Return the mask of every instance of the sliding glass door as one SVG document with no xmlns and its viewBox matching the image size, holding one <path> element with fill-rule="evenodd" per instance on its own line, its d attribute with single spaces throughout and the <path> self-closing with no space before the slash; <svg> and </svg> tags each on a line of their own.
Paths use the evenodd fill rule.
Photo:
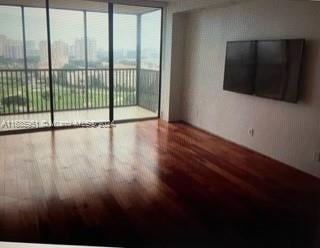
<svg viewBox="0 0 320 248">
<path fill-rule="evenodd" d="M 23 113 L 27 107 L 26 96 L 25 92 L 22 92 L 21 82 L 25 82 L 25 77 L 24 68 L 25 64 L 23 58 L 23 42 L 22 27 L 21 8 L 17 7 L 0 6 L 0 54 L 1 58 L 0 63 L 1 71 L 0 75 L 1 99 L 0 119 L 1 123 L 1 130 L 10 130 L 15 127 L 15 123 L 10 123 L 11 120 L 14 121 L 14 117 L 16 113 Z M 26 91 L 26 87 L 23 87 L 24 91 Z"/>
<path fill-rule="evenodd" d="M 161 29 L 161 9 L 156 8 L 119 5 L 98 1 L 78 0 L 63 1 L 57 0 L 44 0 L 33 2 L 21 1 L 21 5 L 17 6 L 2 5 L 0 1 L 0 131 L 14 131 L 24 129 L 46 128 L 66 126 L 73 126 L 122 121 L 153 118 L 157 118 L 159 114 L 159 105 Z"/>
<path fill-rule="evenodd" d="M 120 5 L 114 5 L 114 33 L 113 37 L 114 45 L 114 117 L 116 121 L 153 118 L 158 117 L 159 105 L 160 64 L 161 30 L 161 10 L 154 8 L 132 6 Z"/>
<path fill-rule="evenodd" d="M 22 8 L 24 13 L 24 22 L 25 38 L 26 60 L 26 68 L 25 66 L 26 74 L 26 90 L 27 108 L 29 112 L 23 116 L 24 120 L 39 123 L 38 127 L 49 127 L 51 122 L 50 111 L 51 111 L 50 94 L 49 69 L 48 60 L 48 51 L 47 47 L 48 43 L 45 4 L 45 0 L 39 7 L 26 7 Z"/>
<path fill-rule="evenodd" d="M 55 126 L 71 126 L 85 125 L 109 121 L 108 98 L 109 65 L 108 56 L 108 5 L 105 3 L 97 3 L 92 5 L 87 1 L 68 1 L 68 6 L 63 2 L 55 0 L 50 0 L 50 22 L 51 42 L 52 64 L 52 73 L 54 93 L 54 114 Z"/>
<path fill-rule="evenodd" d="M 108 12 L 87 12 L 87 50 L 88 72 L 88 106 L 91 110 L 89 119 L 101 122 L 109 121 L 109 72 L 109 33 Z M 108 7 L 106 3 L 103 7 L 106 11 Z"/>
<path fill-rule="evenodd" d="M 47 36 L 45 5 L 45 1 L 37 1 L 37 7 L 11 6 L 0 5 L 0 131 L 11 131 L 25 129 L 32 129 L 50 126 L 50 92 L 48 73 Z"/>
</svg>

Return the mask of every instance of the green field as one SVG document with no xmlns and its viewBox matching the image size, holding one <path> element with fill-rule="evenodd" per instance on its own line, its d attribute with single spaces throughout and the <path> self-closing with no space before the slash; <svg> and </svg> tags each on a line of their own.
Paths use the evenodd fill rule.
<svg viewBox="0 0 320 248">
<path fill-rule="evenodd" d="M 34 85 L 29 85 L 27 89 L 25 84 L 20 81 L 14 80 L 0 80 L 0 114 L 20 113 L 27 112 L 27 107 L 29 104 L 29 112 L 39 112 L 50 111 L 50 92 L 48 83 L 41 82 Z M 109 89 L 107 88 L 96 86 L 86 90 L 86 87 L 78 86 L 69 86 L 58 84 L 54 84 L 54 108 L 56 111 L 77 109 L 98 108 L 108 107 L 109 101 Z M 136 104 L 136 90 L 131 88 L 118 86 L 114 91 L 114 102 L 115 106 L 128 106 Z"/>
</svg>

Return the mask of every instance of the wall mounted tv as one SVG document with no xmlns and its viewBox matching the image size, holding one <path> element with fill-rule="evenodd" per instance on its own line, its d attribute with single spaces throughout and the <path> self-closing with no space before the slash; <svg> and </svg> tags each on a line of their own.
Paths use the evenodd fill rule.
<svg viewBox="0 0 320 248">
<path fill-rule="evenodd" d="M 253 95 L 284 101 L 296 103 L 299 100 L 300 78 L 305 42 L 305 39 L 293 39 L 289 40 L 233 41 L 227 43 L 226 63 L 225 67 L 224 90 Z"/>
</svg>

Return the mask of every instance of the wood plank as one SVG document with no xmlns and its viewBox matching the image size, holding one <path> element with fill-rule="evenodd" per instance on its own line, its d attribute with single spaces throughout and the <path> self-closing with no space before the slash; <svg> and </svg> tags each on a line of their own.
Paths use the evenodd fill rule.
<svg viewBox="0 0 320 248">
<path fill-rule="evenodd" d="M 0 240 L 4 241 L 83 245 L 160 247 L 314 247 L 320 222 L 320 180 L 281 163 L 182 123 L 169 124 L 158 120 L 135 123 L 122 124 L 113 129 L 73 129 L 14 135 L 0 136 Z"/>
</svg>

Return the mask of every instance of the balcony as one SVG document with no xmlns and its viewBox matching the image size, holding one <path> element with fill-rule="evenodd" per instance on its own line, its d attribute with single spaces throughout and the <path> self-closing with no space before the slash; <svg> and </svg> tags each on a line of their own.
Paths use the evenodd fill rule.
<svg viewBox="0 0 320 248">
<path fill-rule="evenodd" d="M 109 96 L 109 69 L 52 69 L 54 117 L 58 121 L 104 121 L 108 120 Z M 27 71 L 23 70 L 0 70 L 0 123 L 7 121 L 23 120 L 36 121 L 50 120 L 50 100 L 49 77 L 49 70 L 43 69 L 28 69 Z M 124 120 L 157 117 L 158 113 L 159 79 L 159 71 L 143 69 L 140 69 L 138 75 L 135 68 L 114 69 L 114 114 L 116 120 Z M 12 130 L 12 127 L 7 127 L 2 125 L 0 131 Z"/>
<path fill-rule="evenodd" d="M 30 128 L 46 127 L 51 124 L 53 113 L 54 125 L 72 125 L 79 122 L 95 122 L 122 121 L 154 118 L 158 117 L 161 62 L 161 28 L 162 12 L 160 8 L 111 4 L 105 2 L 79 1 L 39 1 L 30 5 L 12 6 L 0 3 L 0 16 L 6 16 L 6 21 L 0 24 L 0 132 L 4 131 L 29 128 L 25 126 L 15 125 L 21 121 L 37 122 L 37 126 Z M 114 68 L 113 77 L 109 77 L 110 71 L 106 68 Z M 111 98 L 113 105 L 109 106 Z M 109 118 L 109 112 L 114 114 Z M 109 95 L 112 90 L 113 94 Z"/>
</svg>

